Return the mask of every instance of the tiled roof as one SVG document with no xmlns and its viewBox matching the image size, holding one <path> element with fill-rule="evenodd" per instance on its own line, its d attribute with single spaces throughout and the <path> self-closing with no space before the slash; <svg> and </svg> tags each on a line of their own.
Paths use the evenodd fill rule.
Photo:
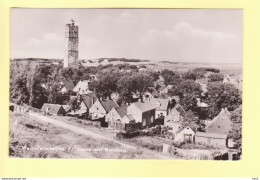
<svg viewBox="0 0 260 180">
<path fill-rule="evenodd" d="M 114 109 L 118 112 L 118 113 L 121 118 L 125 116 L 127 113 L 127 106 L 121 106 Z"/>
<path fill-rule="evenodd" d="M 225 134 L 209 133 L 201 132 L 196 132 L 195 136 L 204 137 L 212 138 L 221 139 L 226 139 L 227 137 L 227 135 Z"/>
<path fill-rule="evenodd" d="M 180 112 L 180 115 L 184 117 L 185 115 L 186 117 L 187 113 L 180 104 L 177 104 L 176 106 L 176 110 Z"/>
<path fill-rule="evenodd" d="M 99 102 L 101 103 L 101 104 L 104 108 L 106 112 L 109 112 L 112 108 L 116 108 L 119 107 L 117 103 L 115 101 L 111 100 L 104 100 Z"/>
<path fill-rule="evenodd" d="M 194 122 L 191 122 L 187 125 L 195 131 L 197 131 L 197 130 L 200 126 Z"/>
<path fill-rule="evenodd" d="M 199 127 L 195 122 L 191 122 L 187 124 L 182 124 L 182 125 L 177 132 L 177 133 L 180 132 L 187 127 L 190 127 L 195 133 Z"/>
<path fill-rule="evenodd" d="M 57 114 L 61 109 L 62 113 L 65 113 L 65 111 L 63 107 L 61 106 L 63 105 L 56 104 L 52 104 L 44 103 L 41 109 L 41 111 L 44 111 L 45 112 L 48 107 L 49 109 L 48 113 L 49 112 L 51 114 Z"/>
<path fill-rule="evenodd" d="M 205 127 L 206 132 L 215 133 L 227 134 L 231 129 L 232 127 L 232 122 L 230 118 L 230 112 L 228 110 L 222 109 L 220 113 Z"/>
<path fill-rule="evenodd" d="M 74 88 L 75 87 L 74 83 L 70 80 L 63 79 L 61 80 L 67 90 L 68 91 L 72 91 Z"/>
<path fill-rule="evenodd" d="M 169 104 L 169 100 L 167 99 L 156 98 L 152 98 L 150 101 L 150 103 L 154 104 L 154 105 L 158 111 L 159 110 L 167 111 L 168 106 Z"/>
<path fill-rule="evenodd" d="M 93 93 L 87 93 L 89 94 L 85 94 L 81 95 L 82 100 L 87 107 L 90 108 L 91 108 L 94 103 L 97 99 L 96 95 Z"/>
<path fill-rule="evenodd" d="M 135 106 L 143 112 L 146 112 L 151 110 L 156 109 L 156 106 L 153 104 L 149 102 L 144 102 L 146 103 L 142 102 L 136 102 L 132 104 L 136 105 Z"/>
</svg>

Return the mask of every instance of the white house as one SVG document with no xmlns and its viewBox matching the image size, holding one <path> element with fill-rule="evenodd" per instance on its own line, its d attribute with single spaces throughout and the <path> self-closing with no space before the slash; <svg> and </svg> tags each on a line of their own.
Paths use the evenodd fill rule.
<svg viewBox="0 0 260 180">
<path fill-rule="evenodd" d="M 137 123 L 141 122 L 143 127 L 148 127 L 154 122 L 155 118 L 155 112 L 156 106 L 155 108 L 154 104 L 147 102 L 135 102 L 128 106 L 127 111 L 127 115 L 132 115 L 135 120 L 136 124 Z"/>
<path fill-rule="evenodd" d="M 87 80 L 80 81 L 82 80 L 80 80 L 77 85 L 73 88 L 73 91 L 78 93 L 79 94 L 84 94 L 92 92 L 89 90 L 89 82 L 91 81 Z"/>
<path fill-rule="evenodd" d="M 109 123 L 114 124 L 112 123 L 116 121 L 120 121 L 120 119 L 124 117 L 127 113 L 127 106 L 119 106 L 121 107 L 112 108 L 112 110 L 108 112 L 108 113 L 105 118 L 106 123 L 107 122 L 111 122 Z"/>
<path fill-rule="evenodd" d="M 108 99 L 102 100 L 97 99 L 94 104 L 93 104 L 89 110 L 89 112 L 92 116 L 92 119 L 97 119 L 105 117 L 107 113 L 108 113 L 114 108 L 120 107 L 119 106 L 115 101 L 111 100 L 106 100 Z"/>
<path fill-rule="evenodd" d="M 184 126 L 179 129 L 175 134 L 175 136 L 174 141 L 177 142 L 188 142 L 193 143 L 195 138 L 195 133 L 197 132 L 193 129 L 188 125 L 189 126 Z"/>
<path fill-rule="evenodd" d="M 154 98 L 150 99 L 149 102 L 153 104 L 156 108 L 155 114 L 155 118 L 164 117 L 166 117 L 168 115 L 169 103 L 170 103 L 168 99 Z"/>
<path fill-rule="evenodd" d="M 166 117 L 164 121 L 165 121 L 164 124 L 172 122 L 180 122 L 184 120 L 184 118 L 187 114 L 187 113 L 183 108 L 181 105 L 177 104 L 169 111 L 169 113 Z"/>
</svg>

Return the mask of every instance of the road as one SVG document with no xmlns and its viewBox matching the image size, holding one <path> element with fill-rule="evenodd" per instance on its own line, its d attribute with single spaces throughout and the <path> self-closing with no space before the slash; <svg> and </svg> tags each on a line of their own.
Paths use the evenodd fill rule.
<svg viewBox="0 0 260 180">
<path fill-rule="evenodd" d="M 120 142 L 114 139 L 109 138 L 96 133 L 94 133 L 86 129 L 71 125 L 64 122 L 47 117 L 37 113 L 31 112 L 29 112 L 29 116 L 36 118 L 34 119 L 36 120 L 52 124 L 56 126 L 61 127 L 68 130 L 72 131 L 72 132 L 87 136 L 88 137 L 90 136 L 94 138 L 105 139 L 103 140 L 111 141 L 120 145 L 123 147 L 130 149 L 137 150 L 137 147 L 127 144 Z M 175 159 L 172 157 L 164 156 L 164 155 L 157 153 L 153 151 L 142 148 L 140 149 L 144 152 L 155 154 L 156 157 L 160 159 Z"/>
</svg>

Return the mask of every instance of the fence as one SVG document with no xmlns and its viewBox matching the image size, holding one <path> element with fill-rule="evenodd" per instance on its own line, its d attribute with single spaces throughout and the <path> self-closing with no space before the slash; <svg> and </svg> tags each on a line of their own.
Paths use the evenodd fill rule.
<svg viewBox="0 0 260 180">
<path fill-rule="evenodd" d="M 109 121 L 108 123 L 110 127 L 111 127 L 117 130 L 121 131 L 125 131 L 140 130 L 141 128 L 141 123 L 130 123 L 128 124 L 120 122 L 111 122 Z"/>
</svg>

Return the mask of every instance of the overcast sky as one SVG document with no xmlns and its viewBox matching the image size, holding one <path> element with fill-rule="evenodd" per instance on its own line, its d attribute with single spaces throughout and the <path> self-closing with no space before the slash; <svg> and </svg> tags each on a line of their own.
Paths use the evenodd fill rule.
<svg viewBox="0 0 260 180">
<path fill-rule="evenodd" d="M 27 58 L 31 57 L 50 58 L 58 58 L 62 59 L 64 56 L 64 41 L 65 25 L 72 17 L 75 21 L 75 24 L 79 26 L 79 59 L 87 59 L 105 57 L 132 58 L 156 60 L 162 60 L 196 62 L 220 62 L 241 63 L 243 52 L 243 11 L 239 10 L 209 9 L 205 10 L 201 9 L 25 9 L 11 8 L 10 53 L 11 58 Z"/>
</svg>

